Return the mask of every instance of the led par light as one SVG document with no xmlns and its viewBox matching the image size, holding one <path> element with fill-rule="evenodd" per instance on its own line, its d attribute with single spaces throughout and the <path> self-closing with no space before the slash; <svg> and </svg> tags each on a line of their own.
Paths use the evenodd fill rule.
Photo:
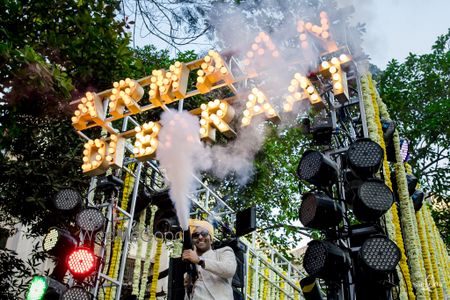
<svg viewBox="0 0 450 300">
<path fill-rule="evenodd" d="M 396 162 L 395 148 L 394 145 L 393 138 L 396 126 L 395 122 L 390 120 L 381 119 L 381 123 L 383 132 L 383 137 L 386 147 L 386 152 L 387 160 L 390 162 Z"/>
<path fill-rule="evenodd" d="M 165 235 L 166 234 L 170 232 L 174 237 L 177 232 L 181 231 L 181 229 L 175 209 L 169 208 L 159 208 L 155 213 L 154 222 L 153 227 L 154 225 L 154 234 L 163 234 L 166 238 L 171 239 L 170 236 L 172 235 Z"/>
<path fill-rule="evenodd" d="M 400 251 L 396 244 L 385 236 L 383 235 L 376 235 L 368 238 L 362 245 L 358 253 L 359 260 L 363 269 L 373 273 L 382 273 L 393 272 L 400 260 L 401 256 Z"/>
<path fill-rule="evenodd" d="M 424 193 L 422 190 L 417 190 L 413 193 L 412 198 L 413 204 L 415 211 L 419 211 L 421 208 L 422 207 L 425 194 Z"/>
<path fill-rule="evenodd" d="M 400 150 L 401 156 L 403 160 L 403 162 L 407 162 L 409 159 L 409 141 L 406 139 L 400 139 Z"/>
<path fill-rule="evenodd" d="M 31 282 L 26 295 L 26 300 L 34 300 L 49 299 L 47 300 L 55 299 L 59 299 L 62 293 L 63 293 L 68 289 L 65 285 L 49 277 L 38 276 L 34 276 Z"/>
<path fill-rule="evenodd" d="M 353 197 L 352 201 L 353 205 L 353 212 L 358 219 L 362 221 L 376 221 L 385 213 L 389 210 L 393 203 L 394 199 L 393 193 L 388 186 L 384 184 L 384 182 L 378 179 L 369 179 L 360 184 L 357 189 L 353 189 Z"/>
<path fill-rule="evenodd" d="M 97 261 L 96 257 L 91 249 L 84 247 L 77 247 L 67 258 L 67 264 L 69 271 L 75 279 L 80 280 L 84 279 L 86 277 L 91 275 L 95 271 L 96 267 Z"/>
<path fill-rule="evenodd" d="M 380 168 L 383 162 L 384 155 L 383 150 L 377 143 L 369 139 L 365 138 L 356 141 L 350 145 L 347 151 L 347 159 L 350 169 L 358 176 L 362 178 L 368 178 L 373 176 Z"/>
<path fill-rule="evenodd" d="M 331 159 L 327 157 L 323 154 L 317 151 L 308 150 L 304 152 L 297 169 L 297 174 L 300 179 L 319 187 L 327 187 L 332 185 L 337 182 L 338 174 L 337 167 L 335 163 Z"/>
<path fill-rule="evenodd" d="M 77 240 L 71 235 L 69 231 L 57 228 L 50 228 L 49 232 L 45 236 L 43 242 L 43 250 L 53 256 L 58 256 L 69 252 L 74 249 L 77 245 Z"/>
<path fill-rule="evenodd" d="M 97 208 L 94 208 L 90 207 L 92 208 L 87 208 L 79 212 L 76 217 L 76 223 L 79 228 L 85 231 L 90 232 L 97 232 L 102 229 L 103 225 L 104 225 L 105 219 L 103 215 Z"/>
<path fill-rule="evenodd" d="M 299 211 L 299 217 L 302 224 L 306 227 L 317 229 L 327 229 L 331 227 L 337 226 L 341 221 L 343 216 L 342 206 L 337 202 L 328 197 L 326 194 L 318 192 L 320 193 L 307 193 L 302 196 L 302 202 Z"/>
<path fill-rule="evenodd" d="M 82 203 L 82 198 L 79 192 L 74 189 L 69 188 L 61 190 L 57 193 L 53 200 L 54 207 L 60 211 L 66 214 L 73 214 L 77 212 L 81 209 Z"/>
<path fill-rule="evenodd" d="M 351 260 L 348 254 L 343 250 L 330 242 L 314 240 L 309 243 L 303 259 L 303 267 L 310 276 L 318 278 L 334 280 L 337 279 L 349 269 Z"/>
<path fill-rule="evenodd" d="M 70 288 L 63 294 L 61 299 L 64 300 L 90 300 L 93 298 L 91 294 L 82 287 L 78 286 L 74 286 Z"/>
</svg>

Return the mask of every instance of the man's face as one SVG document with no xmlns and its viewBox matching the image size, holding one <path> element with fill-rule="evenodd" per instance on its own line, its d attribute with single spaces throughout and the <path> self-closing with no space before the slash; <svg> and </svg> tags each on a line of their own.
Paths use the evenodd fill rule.
<svg viewBox="0 0 450 300">
<path fill-rule="evenodd" d="M 202 227 L 196 227 L 196 228 L 192 234 L 192 238 L 194 245 L 195 245 L 198 252 L 203 253 L 207 251 L 211 248 L 211 237 L 207 229 Z"/>
</svg>

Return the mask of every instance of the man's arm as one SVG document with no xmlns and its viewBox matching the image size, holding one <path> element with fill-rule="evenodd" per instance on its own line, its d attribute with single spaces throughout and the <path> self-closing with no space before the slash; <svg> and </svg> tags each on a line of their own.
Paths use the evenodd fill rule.
<svg viewBox="0 0 450 300">
<path fill-rule="evenodd" d="M 236 271 L 237 264 L 235 255 L 233 250 L 229 247 L 225 247 L 217 250 L 217 260 L 209 258 L 203 258 L 204 264 L 204 269 L 212 273 L 225 279 L 228 279 L 233 277 Z"/>
</svg>

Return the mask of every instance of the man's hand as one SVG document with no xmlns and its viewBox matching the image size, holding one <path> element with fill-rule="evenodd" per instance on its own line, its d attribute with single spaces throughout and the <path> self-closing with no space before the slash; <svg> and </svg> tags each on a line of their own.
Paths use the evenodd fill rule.
<svg viewBox="0 0 450 300">
<path fill-rule="evenodd" d="M 188 250 L 184 250 L 182 254 L 182 259 L 186 261 L 188 261 L 195 264 L 198 264 L 200 260 L 199 257 L 195 251 L 190 249 L 186 249 Z"/>
</svg>

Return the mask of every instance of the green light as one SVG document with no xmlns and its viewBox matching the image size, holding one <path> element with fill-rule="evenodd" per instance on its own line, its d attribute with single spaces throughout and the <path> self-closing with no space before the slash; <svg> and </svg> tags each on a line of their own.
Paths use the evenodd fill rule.
<svg viewBox="0 0 450 300">
<path fill-rule="evenodd" d="M 41 300 L 45 294 L 48 287 L 47 282 L 45 277 L 39 276 L 34 276 L 30 284 L 27 294 L 26 300 Z"/>
</svg>

